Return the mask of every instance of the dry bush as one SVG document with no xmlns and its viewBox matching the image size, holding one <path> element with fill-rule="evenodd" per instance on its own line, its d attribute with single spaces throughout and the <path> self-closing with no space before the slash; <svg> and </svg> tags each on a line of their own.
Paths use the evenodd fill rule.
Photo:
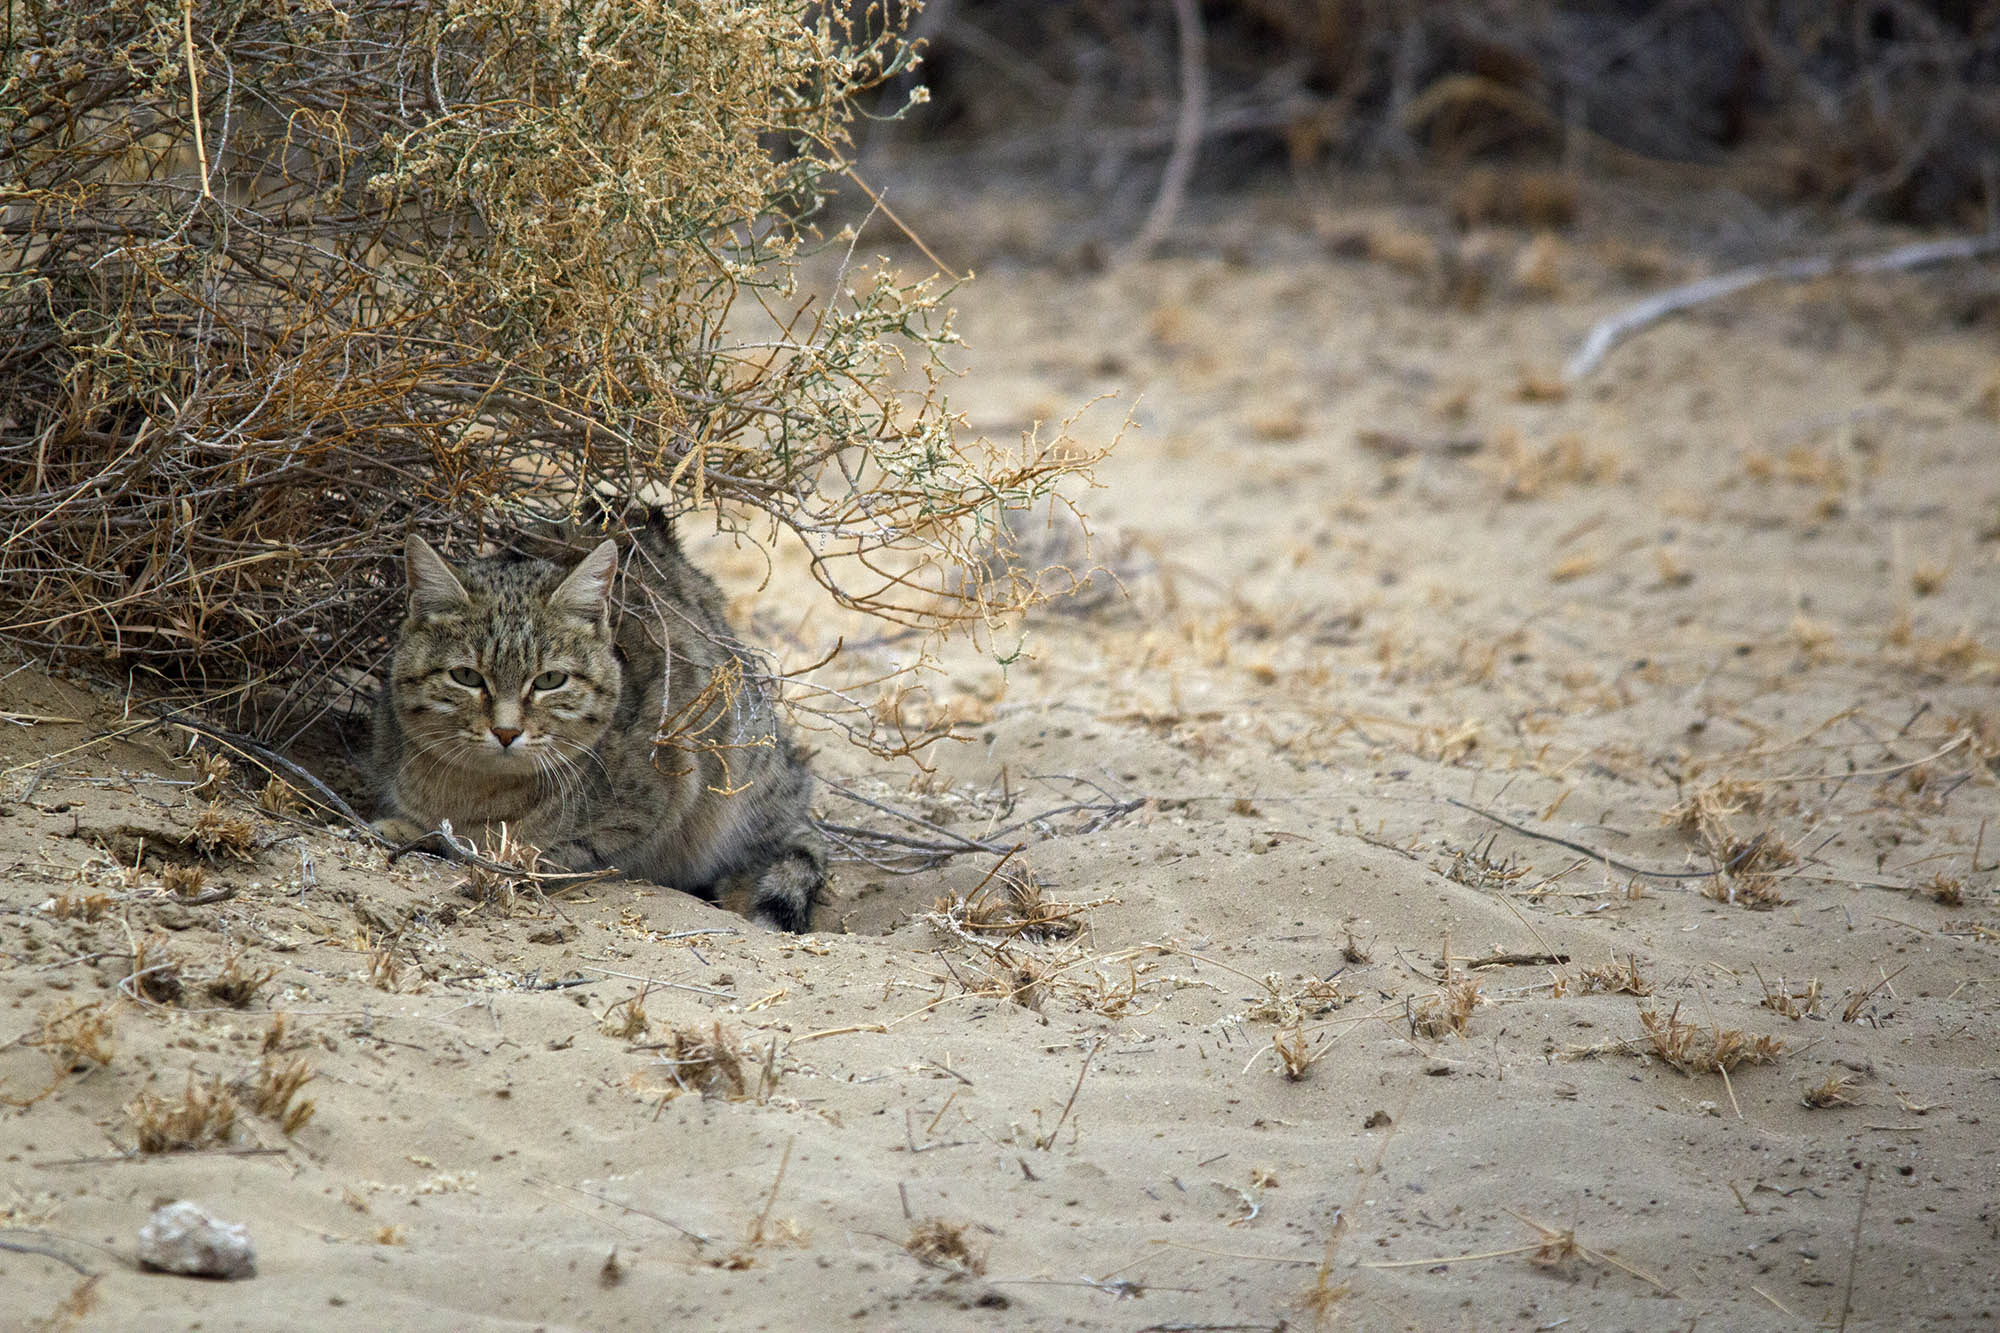
<svg viewBox="0 0 2000 1333">
<path fill-rule="evenodd" d="M 310 809 L 292 786 L 280 778 L 272 777 L 260 792 L 257 803 L 259 808 L 268 814 L 281 817 L 305 815 Z"/>
<path fill-rule="evenodd" d="M 904 73 L 915 59 L 889 7 L 830 8 L 812 3 L 549 5 L 536 0 L 357 0 L 336 5 L 244 0 L 103 0 L 95 4 L 10 6 L 0 112 L 8 179 L 0 216 L 0 637 L 29 649 L 121 658 L 164 683 L 231 704 L 263 736 L 284 734 L 366 670 L 402 592 L 396 557 L 413 529 L 457 555 L 494 541 L 553 555 L 578 537 L 571 522 L 601 494 L 706 511 L 725 528 L 795 533 L 836 600 L 910 624 L 984 623 L 994 589 L 958 576 L 1003 509 L 1028 505 L 1090 460 L 1036 439 L 1010 449 L 960 444 L 942 389 L 952 335 L 942 289 L 848 250 L 830 291 L 804 289 L 814 216 L 841 171 L 854 95 Z"/>
<path fill-rule="evenodd" d="M 1785 1049 L 1783 1042 L 1768 1036 L 1748 1036 L 1739 1029 L 1724 1029 L 1715 1024 L 1706 1029 L 1680 1019 L 1678 1007 L 1664 1015 L 1653 1009 L 1641 1009 L 1638 1014 L 1654 1055 L 1689 1077 L 1702 1072 L 1724 1073 L 1743 1064 L 1774 1064 Z"/>
<path fill-rule="evenodd" d="M 407 986 L 412 990 L 421 989 L 424 979 L 421 969 L 416 967 L 405 967 L 397 955 L 401 942 L 399 938 L 391 938 L 369 950 L 365 968 L 360 977 L 376 989 L 391 993 L 402 993 Z"/>
<path fill-rule="evenodd" d="M 224 786 L 233 771 L 233 763 L 227 756 L 205 749 L 196 753 L 194 759 L 197 775 L 196 783 L 189 789 L 189 795 L 199 800 L 214 800 L 220 797 Z"/>
<path fill-rule="evenodd" d="M 511 829 L 503 822 L 497 838 L 478 850 L 481 860 L 467 864 L 465 877 L 457 887 L 458 894 L 480 904 L 497 908 L 502 915 L 512 915 L 525 889 L 531 897 L 543 898 L 539 881 L 545 873 L 542 850 L 515 837 Z M 468 841 L 460 839 L 461 845 L 470 846 Z"/>
<path fill-rule="evenodd" d="M 1943 872 L 1939 872 L 1930 879 L 1919 885 L 1920 891 L 1932 900 L 1942 906 L 1954 907 L 1963 905 L 1965 884 L 1962 878 Z"/>
<path fill-rule="evenodd" d="M 168 1098 L 145 1092 L 124 1108 L 127 1117 L 136 1133 L 138 1150 L 143 1153 L 158 1153 L 201 1148 L 227 1141 L 240 1109 L 232 1092 L 219 1076 L 199 1083 L 191 1072 L 184 1089 L 178 1098 Z"/>
</svg>

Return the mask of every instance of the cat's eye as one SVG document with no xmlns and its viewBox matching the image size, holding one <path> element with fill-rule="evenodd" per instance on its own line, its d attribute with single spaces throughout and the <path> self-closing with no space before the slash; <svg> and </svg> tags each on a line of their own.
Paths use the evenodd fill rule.
<svg viewBox="0 0 2000 1333">
<path fill-rule="evenodd" d="M 464 687 L 477 689 L 484 688 L 484 679 L 477 671 L 467 667 L 460 666 L 451 668 L 448 673 L 451 680 Z"/>
<path fill-rule="evenodd" d="M 569 677 L 568 673 L 559 671 L 547 671 L 536 676 L 531 683 L 533 688 L 538 691 L 547 691 L 559 688 L 568 682 Z"/>
</svg>

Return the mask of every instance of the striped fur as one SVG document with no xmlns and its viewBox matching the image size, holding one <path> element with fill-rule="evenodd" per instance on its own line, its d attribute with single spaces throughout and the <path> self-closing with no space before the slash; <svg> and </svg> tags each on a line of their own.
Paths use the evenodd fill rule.
<svg viewBox="0 0 2000 1333">
<path fill-rule="evenodd" d="M 825 886 L 825 860 L 809 821 L 812 780 L 804 754 L 791 742 L 747 652 L 730 634 L 717 585 L 686 560 L 667 523 L 655 515 L 624 550 L 607 540 L 568 566 L 506 554 L 450 566 L 416 536 L 405 553 L 411 605 L 391 659 L 385 701 L 376 708 L 374 761 L 380 830 L 394 839 L 414 838 L 449 819 L 454 830 L 486 843 L 500 827 L 571 870 L 611 867 L 719 902 L 776 929 L 807 931 Z"/>
</svg>

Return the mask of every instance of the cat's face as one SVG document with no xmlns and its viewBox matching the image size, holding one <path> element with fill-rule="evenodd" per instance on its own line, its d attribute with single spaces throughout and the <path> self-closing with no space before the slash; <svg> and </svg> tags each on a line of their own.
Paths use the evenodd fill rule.
<svg viewBox="0 0 2000 1333">
<path fill-rule="evenodd" d="M 413 536 L 405 555 L 411 605 L 391 662 L 393 706 L 405 738 L 406 764 L 440 778 L 453 769 L 491 777 L 542 776 L 562 784 L 594 761 L 588 752 L 613 720 L 622 679 L 609 622 L 609 598 L 617 561 L 616 546 L 608 540 L 569 570 L 534 560 L 477 560 L 454 570 L 419 538 Z"/>
</svg>

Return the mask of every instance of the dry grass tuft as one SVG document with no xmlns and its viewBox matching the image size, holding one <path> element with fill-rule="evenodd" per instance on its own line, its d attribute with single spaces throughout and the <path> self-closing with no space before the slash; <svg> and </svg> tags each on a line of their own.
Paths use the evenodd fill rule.
<svg viewBox="0 0 2000 1333">
<path fill-rule="evenodd" d="M 1567 381 L 1556 371 L 1540 368 L 1525 368 L 1519 373 L 1514 390 L 1514 396 L 1522 402 L 1551 404 L 1563 402 L 1568 398 L 1570 387 Z"/>
<path fill-rule="evenodd" d="M 197 752 L 194 758 L 197 780 L 188 793 L 195 798 L 204 801 L 213 801 L 220 798 L 223 788 L 233 770 L 233 762 L 226 756 L 214 751 L 204 749 Z"/>
<path fill-rule="evenodd" d="M 1764 799 L 1763 791 L 1757 785 L 1732 779 L 1720 779 L 1698 788 L 1686 795 L 1665 813 L 1664 822 L 1705 841 L 1733 838 L 1729 816 L 1740 813 L 1754 813 L 1761 809 Z"/>
<path fill-rule="evenodd" d="M 1002 868 L 965 898 L 940 897 L 930 909 L 946 930 L 1038 942 L 1069 939 L 1080 933 L 1087 921 L 1085 914 L 1095 903 L 1059 903 L 1044 899 L 1042 887 L 1032 871 Z"/>
<path fill-rule="evenodd" d="M 1530 446 L 1518 431 L 1510 427 L 1494 431 L 1476 465 L 1495 477 L 1506 500 L 1523 501 L 1542 497 L 1563 486 L 1585 487 L 1609 484 L 1617 480 L 1623 470 L 1622 459 L 1614 451 L 1593 448 L 1578 434 L 1563 434 L 1538 449 Z M 1551 392 L 1531 376 L 1523 381 L 1522 392 Z"/>
<path fill-rule="evenodd" d="M 1563 1230 L 1541 1228 L 1543 1238 L 1528 1254 L 1529 1262 L 1539 1267 L 1554 1269 L 1559 1269 L 1580 1255 L 1580 1248 L 1576 1240 L 1574 1228 Z"/>
<path fill-rule="evenodd" d="M 720 1023 L 716 1022 L 707 1030 L 691 1026 L 671 1030 L 656 1063 L 665 1070 L 678 1091 L 723 1096 L 730 1100 L 740 1100 L 748 1094 L 748 1085 L 742 1060 Z"/>
<path fill-rule="evenodd" d="M 1038 959 L 999 949 L 990 955 L 988 961 L 989 973 L 980 987 L 968 988 L 969 993 L 988 995 L 1005 999 L 1040 1014 L 1049 994 L 1048 980 L 1053 970 L 1048 964 Z"/>
<path fill-rule="evenodd" d="M 1748 838 L 1738 835 L 1731 817 L 1740 813 L 1756 813 L 1764 807 L 1766 797 L 1756 784 L 1724 778 L 1696 789 L 1668 810 L 1663 821 L 1693 835 L 1717 867 L 1717 874 L 1703 884 L 1702 893 L 1715 900 L 1763 910 L 1789 902 L 1777 887 L 1776 871 L 1797 864 L 1799 857 L 1779 834 L 1769 828 Z"/>
<path fill-rule="evenodd" d="M 1878 979 L 1866 988 L 1850 992 L 1842 1011 L 1841 1022 L 1853 1023 L 1861 1018 L 1877 995 L 1886 991 L 1894 998 L 1890 984 L 1894 976 L 1899 974 L 1904 969 L 1898 968 L 1896 973 L 1882 973 L 1878 966 Z"/>
<path fill-rule="evenodd" d="M 624 1040 L 633 1040 L 644 1035 L 648 1029 L 649 1021 L 643 1003 L 651 987 L 643 987 L 638 992 L 609 1007 L 600 1019 L 599 1028 L 605 1035 Z"/>
<path fill-rule="evenodd" d="M 1781 976 L 1776 983 L 1762 982 L 1764 992 L 1760 1005 L 1793 1020 L 1819 1015 L 1824 1003 L 1822 983 L 1818 978 L 1809 978 L 1802 990 L 1794 990 L 1786 986 Z"/>
<path fill-rule="evenodd" d="M 278 968 L 261 969 L 248 965 L 242 948 L 232 948 L 225 955 L 215 975 L 203 983 L 202 988 L 210 996 L 233 1008 L 247 1008 L 265 987 L 278 976 Z"/>
<path fill-rule="evenodd" d="M 1442 992 L 1425 998 L 1410 1017 L 1411 1029 L 1415 1035 L 1439 1039 L 1449 1034 L 1465 1035 L 1470 1016 L 1480 1001 L 1480 983 L 1472 977 L 1456 976 L 1447 982 Z"/>
<path fill-rule="evenodd" d="M 401 993 L 414 975 L 421 985 L 420 969 L 404 967 L 397 956 L 398 940 L 390 939 L 369 952 L 363 978 L 376 989 L 391 993 Z"/>
<path fill-rule="evenodd" d="M 1468 171 L 1451 192 L 1450 207 L 1454 224 L 1463 231 L 1491 223 L 1531 230 L 1567 228 L 1575 219 L 1579 204 L 1576 179 L 1568 174 L 1548 170 L 1497 169 L 1481 167 Z"/>
<path fill-rule="evenodd" d="M 246 863 L 254 861 L 255 828 L 248 820 L 230 813 L 219 804 L 210 803 L 195 816 L 188 841 L 204 856 L 213 861 L 223 854 Z"/>
<path fill-rule="evenodd" d="M 245 1091 L 255 1112 L 278 1122 L 285 1136 L 293 1136 L 311 1120 L 317 1109 L 314 1101 L 297 1097 L 303 1086 L 316 1076 L 313 1067 L 302 1056 L 280 1063 L 270 1056 L 265 1056 L 253 1080 Z"/>
<path fill-rule="evenodd" d="M 1663 1016 L 1656 1009 L 1640 1009 L 1639 1017 L 1655 1056 L 1687 1076 L 1708 1072 L 1725 1073 L 1744 1064 L 1758 1065 L 1775 1063 L 1785 1050 L 1784 1042 L 1766 1035 L 1749 1036 L 1739 1029 L 1724 1029 L 1713 1024 L 1706 1029 L 1679 1019 L 1679 1006 Z"/>
<path fill-rule="evenodd" d="M 468 863 L 464 878 L 457 887 L 458 894 L 483 905 L 496 907 L 502 915 L 512 915 L 525 889 L 533 897 L 542 898 L 538 878 L 544 871 L 542 850 L 517 838 L 506 824 L 502 822 L 498 838 L 480 851 L 481 858 L 489 864 Z"/>
<path fill-rule="evenodd" d="M 232 1092 L 219 1076 L 200 1083 L 191 1072 L 181 1096 L 169 1099 L 145 1092 L 125 1107 L 125 1113 L 137 1136 L 138 1151 L 149 1154 L 202 1148 L 226 1142 L 236 1122 L 239 1108 Z"/>
<path fill-rule="evenodd" d="M 984 1249 L 969 1241 L 968 1234 L 974 1228 L 968 1223 L 955 1223 L 933 1218 L 916 1223 L 904 1245 L 905 1250 L 926 1265 L 956 1272 L 978 1275 L 985 1272 L 987 1259 Z"/>
<path fill-rule="evenodd" d="M 1802 1096 L 1802 1104 L 1809 1108 L 1820 1109 L 1855 1105 L 1854 1099 L 1849 1095 L 1858 1085 L 1859 1081 L 1851 1074 L 1836 1072 L 1829 1074 L 1824 1081 L 1806 1090 Z"/>
<path fill-rule="evenodd" d="M 178 1003 L 186 990 L 179 967 L 168 954 L 166 934 L 157 932 L 147 938 L 135 942 L 129 973 L 122 988 L 135 997 L 163 1005 Z"/>
<path fill-rule="evenodd" d="M 1445 869 L 1446 878 L 1472 888 L 1497 890 L 1509 888 L 1533 870 L 1532 865 L 1506 856 L 1496 861 L 1492 856 L 1497 838 L 1490 839 L 1481 849 L 1471 851 L 1447 847 L 1452 859 Z"/>
<path fill-rule="evenodd" d="M 278 817 L 299 816 L 308 812 L 309 807 L 293 787 L 282 779 L 274 776 L 270 778 L 258 796 L 258 807 L 266 813 Z"/>
<path fill-rule="evenodd" d="M 22 1098 L 0 1092 L 0 1103 L 20 1107 L 30 1106 L 49 1096 L 71 1076 L 110 1064 L 115 1052 L 113 1037 L 115 1003 L 99 1002 L 91 1004 L 74 1004 L 61 1009 L 52 1006 L 39 1013 L 35 1030 L 19 1039 L 22 1045 L 42 1049 L 50 1064 L 50 1081 L 43 1089 Z"/>
<path fill-rule="evenodd" d="M 1289 1031 L 1276 1034 L 1272 1040 L 1272 1047 L 1279 1058 L 1284 1077 L 1291 1082 L 1303 1081 L 1314 1065 L 1325 1056 L 1329 1047 L 1324 1045 L 1314 1050 L 1301 1027 L 1295 1027 Z"/>
<path fill-rule="evenodd" d="M 46 908 L 49 914 L 57 919 L 79 919 L 87 923 L 100 919 L 108 910 L 112 902 L 110 895 L 77 891 L 58 895 L 47 903 Z"/>
<path fill-rule="evenodd" d="M 1356 997 L 1340 989 L 1337 980 L 1303 976 L 1288 986 L 1278 972 L 1271 972 L 1261 978 L 1266 993 L 1244 1014 L 1246 1018 L 1283 1027 L 1297 1027 L 1307 1020 L 1325 1017 Z"/>
<path fill-rule="evenodd" d="M 1961 878 L 1940 872 L 1920 886 L 1922 893 L 1941 906 L 1954 907 L 1962 906 L 1965 900 L 1965 881 Z"/>
<path fill-rule="evenodd" d="M 1926 637 L 1917 639 L 1909 651 L 1910 664 L 1917 669 L 1947 677 L 1969 675 L 1990 659 L 1983 644 L 1968 631 L 1962 629 L 1947 638 Z"/>
<path fill-rule="evenodd" d="M 1918 597 L 1928 597 L 1940 591 L 1949 577 L 1951 567 L 1940 563 L 1925 561 L 1918 564 L 1911 573 L 1910 580 L 1912 592 Z"/>
<path fill-rule="evenodd" d="M 208 880 L 207 872 L 201 865 L 187 864 L 167 864 L 160 869 L 161 884 L 171 895 L 182 898 L 198 897 L 206 888 Z"/>
<path fill-rule="evenodd" d="M 1635 956 L 1628 956 L 1627 964 L 1621 967 L 1614 962 L 1587 965 L 1579 969 L 1573 981 L 1578 994 L 1628 994 L 1641 997 L 1653 994 L 1653 984 L 1640 974 Z"/>
</svg>

